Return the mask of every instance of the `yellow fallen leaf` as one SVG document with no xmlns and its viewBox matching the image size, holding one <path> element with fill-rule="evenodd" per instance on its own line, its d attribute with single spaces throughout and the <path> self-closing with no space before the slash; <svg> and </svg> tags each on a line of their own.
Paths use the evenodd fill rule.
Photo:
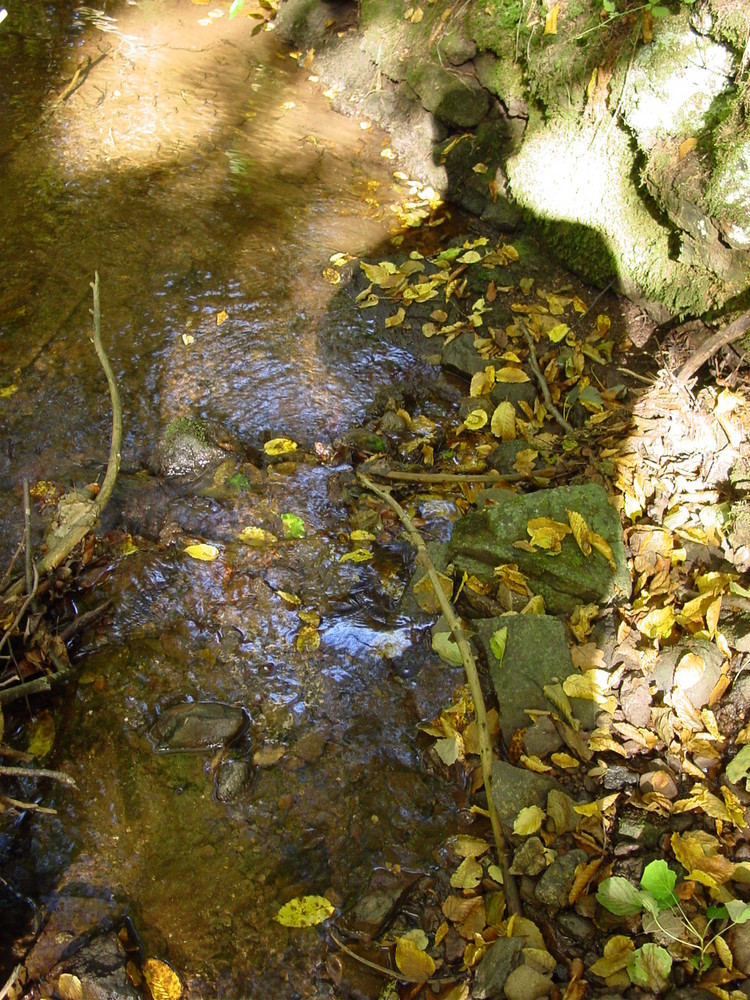
<svg viewBox="0 0 750 1000">
<path fill-rule="evenodd" d="M 495 371 L 495 379 L 497 382 L 510 383 L 524 383 L 530 380 L 523 370 L 509 366 L 505 366 Z"/>
<path fill-rule="evenodd" d="M 313 625 L 305 625 L 300 630 L 295 640 L 295 646 L 299 652 L 316 651 L 320 646 L 320 634 Z"/>
<path fill-rule="evenodd" d="M 355 542 L 362 541 L 375 541 L 375 535 L 368 531 L 360 529 L 355 529 L 350 534 L 350 539 Z"/>
<path fill-rule="evenodd" d="M 142 970 L 143 976 L 154 1000 L 178 1000 L 182 995 L 182 986 L 178 976 L 170 966 L 158 959 L 148 958 L 144 964 Z"/>
<path fill-rule="evenodd" d="M 318 627 L 321 622 L 321 618 L 318 612 L 314 611 L 299 611 L 298 616 L 300 620 L 314 627 Z"/>
<path fill-rule="evenodd" d="M 464 420 L 464 426 L 470 430 L 477 430 L 485 426 L 488 420 L 488 415 L 484 410 L 478 409 L 470 412 Z"/>
<path fill-rule="evenodd" d="M 54 719 L 48 710 L 44 710 L 31 722 L 27 752 L 37 759 L 45 757 L 53 748 L 55 737 L 55 724 Z"/>
<path fill-rule="evenodd" d="M 454 853 L 460 857 L 467 858 L 474 858 L 479 857 L 486 853 L 490 848 L 489 843 L 485 839 L 464 834 L 460 834 L 451 840 L 451 847 Z"/>
<path fill-rule="evenodd" d="M 327 267 L 323 269 L 322 275 L 327 282 L 333 284 L 338 284 L 341 280 L 341 273 L 334 267 Z"/>
<path fill-rule="evenodd" d="M 270 544 L 274 544 L 278 541 L 277 537 L 271 532 L 261 528 L 253 526 L 247 526 L 240 531 L 237 537 L 239 541 L 251 546 L 260 547 Z"/>
<path fill-rule="evenodd" d="M 553 769 L 544 763 L 538 756 L 534 755 L 529 756 L 522 754 L 520 758 L 520 761 L 523 766 L 535 773 L 545 773 Z"/>
<path fill-rule="evenodd" d="M 228 313 L 224 310 L 222 310 L 217 314 L 216 319 L 217 323 L 217 327 L 222 325 L 228 318 Z"/>
<path fill-rule="evenodd" d="M 673 606 L 669 606 L 662 608 L 653 608 L 642 620 L 637 623 L 638 630 L 644 635 L 649 638 L 654 639 L 658 637 L 665 638 L 670 635 L 675 624 L 675 618 Z"/>
<path fill-rule="evenodd" d="M 295 452 L 298 446 L 296 442 L 284 437 L 271 439 L 264 444 L 264 451 L 271 456 L 275 456 Z"/>
<path fill-rule="evenodd" d="M 350 561 L 357 563 L 364 562 L 373 559 L 373 554 L 370 550 L 362 548 L 357 548 L 340 556 L 339 561 L 340 563 L 344 563 Z"/>
<path fill-rule="evenodd" d="M 514 834 L 521 836 L 529 836 L 539 831 L 545 814 L 541 808 L 535 804 L 522 809 L 519 813 L 514 823 L 513 830 Z"/>
<path fill-rule="evenodd" d="M 479 262 L 482 258 L 478 252 L 474 250 L 470 250 L 457 258 L 458 263 L 471 264 Z"/>
<path fill-rule="evenodd" d="M 297 606 L 301 604 L 301 599 L 296 595 L 292 593 L 283 590 L 279 590 L 275 592 L 286 602 L 294 606 Z"/>
<path fill-rule="evenodd" d="M 532 546 L 544 549 L 554 553 L 561 551 L 561 541 L 571 532 L 571 528 L 562 522 L 556 521 L 548 517 L 531 518 L 527 524 L 527 532 L 530 537 Z"/>
<path fill-rule="evenodd" d="M 575 758 L 564 752 L 558 752 L 552 754 L 550 759 L 555 766 L 570 770 L 580 767 L 580 762 Z"/>
<path fill-rule="evenodd" d="M 492 415 L 490 427 L 492 434 L 504 441 L 513 440 L 516 438 L 516 419 L 515 406 L 508 400 L 502 402 L 497 406 Z"/>
<path fill-rule="evenodd" d="M 384 324 L 386 328 L 390 328 L 399 326 L 402 324 L 405 317 L 405 310 L 401 306 L 394 315 L 386 318 Z"/>
<path fill-rule="evenodd" d="M 603 957 L 599 959 L 590 967 L 589 972 L 603 978 L 607 978 L 625 969 L 631 959 L 635 946 L 632 938 L 624 935 L 616 935 L 608 940 L 603 949 Z"/>
<path fill-rule="evenodd" d="M 481 882 L 483 875 L 483 870 L 481 865 L 473 857 L 466 857 L 450 878 L 450 883 L 453 888 L 466 889 L 473 889 Z"/>
<path fill-rule="evenodd" d="M 398 937 L 396 941 L 395 961 L 398 968 L 408 979 L 417 982 L 424 982 L 435 973 L 435 964 L 432 958 L 427 953 L 420 949 L 416 943 L 407 937 Z"/>
<path fill-rule="evenodd" d="M 183 551 L 192 558 L 202 561 L 212 561 L 217 559 L 219 551 L 217 547 L 211 544 L 205 543 L 196 543 L 187 546 Z"/>
<path fill-rule="evenodd" d="M 545 25 L 544 34 L 547 35 L 551 34 L 553 35 L 557 33 L 557 25 L 559 10 L 559 4 L 556 3 L 547 13 L 545 19 Z"/>
<path fill-rule="evenodd" d="M 585 520 L 582 515 L 576 511 L 567 509 L 567 513 L 571 529 L 576 542 L 584 555 L 589 556 L 591 552 L 591 545 L 589 528 Z"/>
<path fill-rule="evenodd" d="M 322 923 L 334 913 L 335 908 L 326 897 L 313 895 L 294 898 L 280 908 L 274 918 L 278 923 L 288 927 L 308 927 Z"/>
<path fill-rule="evenodd" d="M 566 336 L 569 331 L 568 325 L 564 323 L 558 323 L 547 332 L 547 335 L 551 342 L 556 343 L 562 340 Z"/>
</svg>

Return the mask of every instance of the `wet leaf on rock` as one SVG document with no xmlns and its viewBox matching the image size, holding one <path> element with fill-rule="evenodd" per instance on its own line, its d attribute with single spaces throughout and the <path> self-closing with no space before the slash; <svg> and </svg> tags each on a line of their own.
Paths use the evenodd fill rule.
<svg viewBox="0 0 750 1000">
<path fill-rule="evenodd" d="M 335 909 L 329 900 L 324 897 L 315 895 L 309 895 L 292 899 L 279 909 L 274 918 L 280 924 L 287 927 L 309 927 L 322 923 L 333 914 Z"/>
<path fill-rule="evenodd" d="M 360 563 L 368 561 L 373 558 L 373 554 L 370 550 L 362 548 L 358 548 L 339 556 L 339 563 L 351 562 Z"/>
<path fill-rule="evenodd" d="M 481 882 L 483 874 L 482 866 L 472 857 L 466 857 L 450 878 L 450 883 L 453 888 L 462 889 L 473 889 Z"/>
<path fill-rule="evenodd" d="M 452 665 L 461 666 L 463 662 L 459 647 L 451 637 L 451 633 L 445 632 L 441 632 L 433 635 L 432 640 L 432 649 L 445 661 Z"/>
<path fill-rule="evenodd" d="M 172 968 L 164 962 L 154 958 L 146 959 L 142 970 L 143 976 L 154 1000 L 178 1000 L 182 995 L 182 987 L 179 978 Z"/>
<path fill-rule="evenodd" d="M 519 836 L 529 836 L 539 831 L 543 822 L 545 814 L 539 806 L 535 805 L 531 805 L 522 809 L 519 813 L 514 822 L 513 833 Z"/>
<path fill-rule="evenodd" d="M 218 548 L 214 545 L 207 543 L 195 543 L 185 547 L 184 552 L 192 558 L 201 561 L 213 561 L 217 559 L 219 552 Z"/>
<path fill-rule="evenodd" d="M 310 625 L 305 625 L 300 630 L 295 640 L 295 645 L 298 651 L 303 652 L 315 652 L 320 646 L 320 634 L 314 626 Z"/>
<path fill-rule="evenodd" d="M 480 857 L 490 849 L 490 845 L 486 840 L 468 835 L 462 834 L 452 838 L 449 842 L 455 854 L 460 857 L 469 858 L 473 858 Z"/>
<path fill-rule="evenodd" d="M 477 409 L 470 412 L 466 417 L 464 421 L 464 425 L 469 431 L 479 430 L 487 424 L 488 416 L 485 410 Z"/>
<path fill-rule="evenodd" d="M 237 537 L 240 542 L 255 547 L 261 547 L 274 544 L 278 541 L 277 537 L 271 532 L 259 527 L 249 526 L 242 529 Z"/>
<path fill-rule="evenodd" d="M 290 439 L 285 437 L 281 437 L 271 439 L 264 444 L 264 451 L 270 456 L 276 456 L 295 452 L 298 446 L 297 443 Z"/>
<path fill-rule="evenodd" d="M 284 537 L 288 539 L 301 539 L 306 537 L 306 529 L 305 524 L 302 518 L 295 514 L 289 513 L 282 513 L 281 519 L 284 529 Z"/>
<path fill-rule="evenodd" d="M 515 408 L 511 402 L 506 400 L 502 402 L 497 406 L 492 415 L 490 427 L 492 434 L 504 441 L 514 440 L 516 437 L 516 417 Z"/>
<path fill-rule="evenodd" d="M 494 632 L 490 640 L 490 647 L 493 654 L 500 663 L 503 660 L 507 641 L 507 636 L 508 630 L 506 626 Z"/>
</svg>

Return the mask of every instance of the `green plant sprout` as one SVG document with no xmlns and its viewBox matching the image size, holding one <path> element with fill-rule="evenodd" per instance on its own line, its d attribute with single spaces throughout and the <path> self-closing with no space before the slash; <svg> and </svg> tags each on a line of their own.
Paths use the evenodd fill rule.
<svg viewBox="0 0 750 1000">
<path fill-rule="evenodd" d="M 667 17 L 670 13 L 669 8 L 656 0 L 652 0 L 634 7 L 627 7 L 622 10 L 618 10 L 615 0 L 602 0 L 601 22 L 575 36 L 576 41 L 595 31 L 600 29 L 618 19 L 638 13 L 650 14 L 655 18 Z M 680 4 L 691 5 L 697 0 L 679 0 Z"/>
<path fill-rule="evenodd" d="M 710 949 L 715 946 L 721 958 L 722 949 L 728 949 L 720 934 L 731 924 L 742 924 L 750 920 L 750 905 L 741 900 L 733 899 L 719 906 L 707 906 L 705 927 L 701 930 L 686 913 L 675 891 L 677 876 L 664 860 L 656 860 L 645 866 L 638 890 L 626 877 L 614 876 L 603 880 L 598 889 L 596 899 L 613 914 L 629 916 L 641 913 L 645 933 L 659 934 L 696 952 L 691 961 L 700 975 L 711 966 Z M 672 965 L 672 958 L 666 949 L 651 942 L 634 951 L 626 969 L 632 984 L 646 988 L 665 988 Z"/>
</svg>

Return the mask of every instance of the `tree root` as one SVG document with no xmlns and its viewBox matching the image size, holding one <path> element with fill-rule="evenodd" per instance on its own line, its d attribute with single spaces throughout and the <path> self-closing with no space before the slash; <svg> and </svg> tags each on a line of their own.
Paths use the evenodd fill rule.
<svg viewBox="0 0 750 1000">
<path fill-rule="evenodd" d="M 728 345 L 737 340 L 750 330 L 750 312 L 746 312 L 736 319 L 727 327 L 710 338 L 702 347 L 695 351 L 680 369 L 677 375 L 677 381 L 684 386 L 702 366 L 708 360 L 723 347 Z"/>
<path fill-rule="evenodd" d="M 381 499 L 394 511 L 405 528 L 408 536 L 417 551 L 417 562 L 425 569 L 443 613 L 459 648 L 474 706 L 484 784 L 499 866 L 503 875 L 503 886 L 508 907 L 511 914 L 518 914 L 522 911 L 514 877 L 510 874 L 507 846 L 492 794 L 492 764 L 493 758 L 485 705 L 476 664 L 465 633 L 453 608 L 443 589 L 425 543 L 407 513 L 388 491 L 378 486 L 364 474 L 357 472 L 358 477 L 365 487 Z"/>
</svg>

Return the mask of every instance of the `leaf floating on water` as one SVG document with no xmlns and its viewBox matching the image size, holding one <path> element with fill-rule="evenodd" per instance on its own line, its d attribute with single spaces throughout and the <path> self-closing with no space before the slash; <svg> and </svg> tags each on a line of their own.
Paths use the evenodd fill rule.
<svg viewBox="0 0 750 1000">
<path fill-rule="evenodd" d="M 286 454 L 294 452 L 298 447 L 297 443 L 292 440 L 285 437 L 278 437 L 270 440 L 264 444 L 264 450 L 269 456 L 274 456 Z"/>
<path fill-rule="evenodd" d="M 435 964 L 432 958 L 425 952 L 421 950 L 415 942 L 405 937 L 399 937 L 396 941 L 395 961 L 398 968 L 408 979 L 423 983 L 435 973 Z"/>
<path fill-rule="evenodd" d="M 296 595 L 292 593 L 281 590 L 278 590 L 277 593 L 282 599 L 293 606 L 297 606 L 301 604 L 301 599 Z"/>
<path fill-rule="evenodd" d="M 52 749 L 55 738 L 55 722 L 49 711 L 45 710 L 39 714 L 31 725 L 29 743 L 27 749 L 28 753 L 38 759 L 47 756 Z"/>
<path fill-rule="evenodd" d="M 183 551 L 192 558 L 202 561 L 213 561 L 217 559 L 219 552 L 217 547 L 208 543 L 195 543 L 187 546 Z"/>
<path fill-rule="evenodd" d="M 300 539 L 306 537 L 306 529 L 303 519 L 297 515 L 290 513 L 282 513 L 281 518 L 284 528 L 284 538 Z"/>
<path fill-rule="evenodd" d="M 182 995 L 182 986 L 178 976 L 170 966 L 157 959 L 149 958 L 144 964 L 142 972 L 154 1000 L 178 1000 Z"/>
<path fill-rule="evenodd" d="M 322 273 L 324 278 L 328 283 L 337 284 L 341 282 L 341 273 L 333 267 L 325 267 Z"/>
<path fill-rule="evenodd" d="M 223 309 L 217 314 L 216 319 L 217 323 L 217 327 L 222 325 L 228 318 L 228 313 Z"/>
<path fill-rule="evenodd" d="M 271 532 L 259 527 L 249 526 L 242 529 L 238 535 L 238 540 L 248 545 L 255 547 L 260 547 L 273 544 L 278 541 L 277 537 Z"/>
<path fill-rule="evenodd" d="M 274 919 L 283 926 L 290 927 L 308 927 L 317 925 L 325 921 L 333 914 L 335 909 L 328 899 L 321 896 L 312 895 L 294 898 L 280 908 Z"/>
</svg>

